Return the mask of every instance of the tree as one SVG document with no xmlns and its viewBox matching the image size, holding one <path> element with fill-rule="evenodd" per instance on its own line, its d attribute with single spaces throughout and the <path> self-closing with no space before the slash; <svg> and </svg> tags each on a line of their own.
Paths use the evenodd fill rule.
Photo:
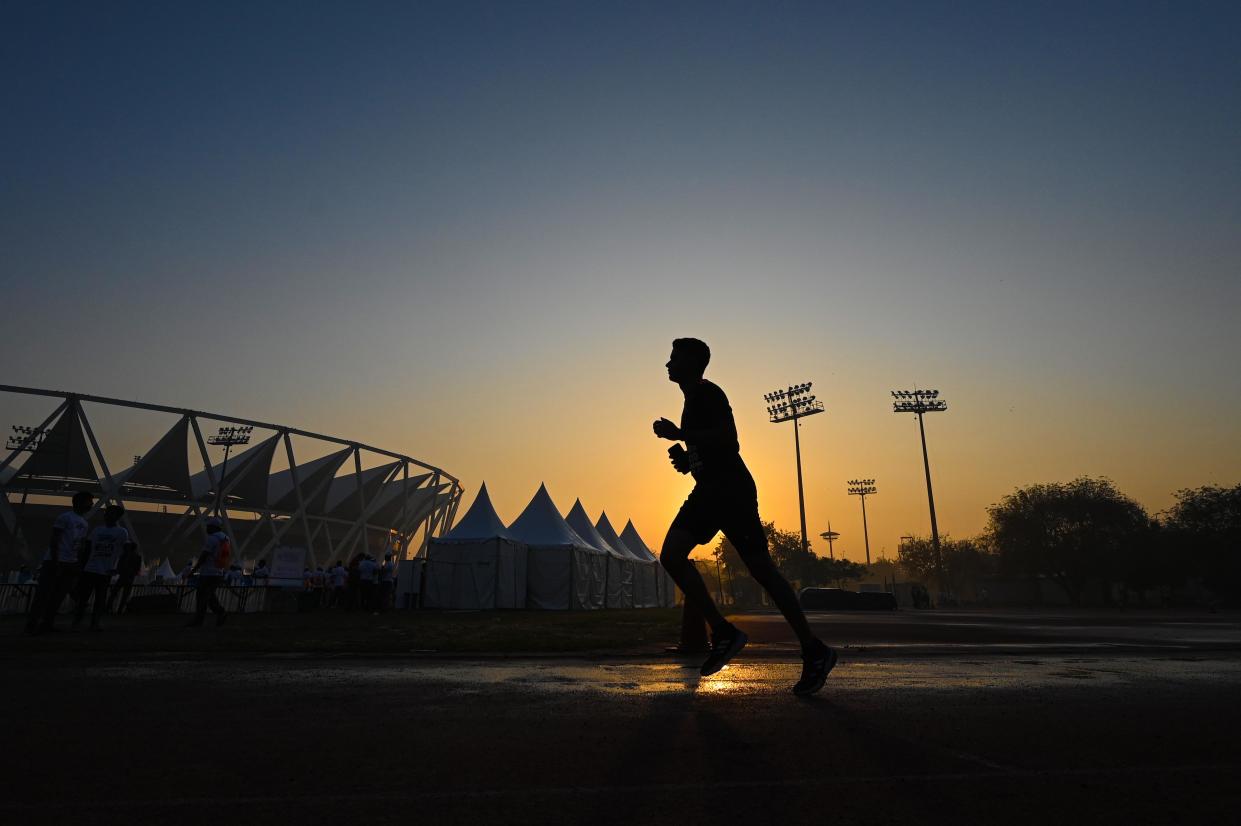
<svg viewBox="0 0 1241 826">
<path fill-rule="evenodd" d="M 924 583 L 935 582 L 941 585 L 947 592 L 959 595 L 976 586 L 979 580 L 994 573 L 996 566 L 995 557 L 982 539 L 966 539 L 956 540 L 946 534 L 941 537 L 941 552 L 944 582 L 939 583 L 933 541 L 928 537 L 913 536 L 902 544 L 898 552 L 898 559 L 900 566 L 911 572 L 916 579 Z"/>
<path fill-rule="evenodd" d="M 1176 493 L 1177 503 L 1165 513 L 1163 525 L 1167 536 L 1167 545 L 1173 555 L 1184 561 L 1186 571 L 1201 577 L 1206 585 L 1219 596 L 1232 602 L 1241 600 L 1241 484 L 1230 488 L 1211 486 L 1181 490 Z"/>
<path fill-rule="evenodd" d="M 815 577 L 806 585 L 820 585 L 832 583 L 842 587 L 846 580 L 860 580 L 867 572 L 866 566 L 846 559 L 833 559 L 815 556 Z"/>
<path fill-rule="evenodd" d="M 762 522 L 768 541 L 768 547 L 774 563 L 786 579 L 803 587 L 860 578 L 865 572 L 864 567 L 843 560 L 836 562 L 819 556 L 807 548 L 802 548 L 800 534 L 778 529 L 772 522 Z M 736 549 L 729 540 L 721 535 L 712 553 L 714 559 L 719 560 L 726 571 L 725 588 L 739 604 L 753 604 L 760 601 L 762 589 L 753 579 Z"/>
<path fill-rule="evenodd" d="M 988 509 L 988 539 L 1000 555 L 1002 565 L 1009 570 L 1031 576 L 1047 576 L 1062 586 L 1073 605 L 1079 605 L 1085 588 L 1120 579 L 1124 554 L 1143 540 L 1151 521 L 1139 504 L 1119 491 L 1109 479 L 1082 477 L 1070 482 L 1039 484 L 1019 489 Z"/>
</svg>

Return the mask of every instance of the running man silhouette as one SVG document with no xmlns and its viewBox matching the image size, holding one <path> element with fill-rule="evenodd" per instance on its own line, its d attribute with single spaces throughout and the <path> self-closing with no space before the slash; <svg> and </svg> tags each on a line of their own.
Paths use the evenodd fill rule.
<svg viewBox="0 0 1241 826">
<path fill-rule="evenodd" d="M 773 563 L 758 510 L 756 484 L 740 456 L 738 437 L 732 410 L 722 389 L 702 377 L 711 357 L 708 346 L 696 338 L 676 338 L 667 367 L 669 380 L 679 385 L 685 398 L 680 427 L 664 417 L 653 423 L 653 431 L 658 438 L 685 442 L 685 450 L 676 445 L 669 450 L 675 470 L 693 475 L 696 484 L 672 523 L 663 544 L 659 561 L 681 589 L 687 601 L 701 612 L 712 629 L 712 647 L 699 672 L 704 676 L 719 672 L 745 645 L 749 637 L 722 617 L 696 567 L 687 559 L 692 550 L 721 532 L 731 541 L 756 581 L 766 590 L 800 640 L 803 663 L 802 676 L 792 689 L 796 695 L 808 695 L 820 690 L 837 661 L 837 652 L 814 636 L 792 588 Z"/>
</svg>

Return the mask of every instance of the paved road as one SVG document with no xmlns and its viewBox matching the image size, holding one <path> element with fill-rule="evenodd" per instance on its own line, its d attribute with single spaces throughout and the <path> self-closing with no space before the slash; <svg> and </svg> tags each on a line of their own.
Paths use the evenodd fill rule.
<svg viewBox="0 0 1241 826">
<path fill-rule="evenodd" d="M 901 654 L 925 653 L 1051 651 L 1065 653 L 1119 651 L 1143 652 L 1230 651 L 1241 653 L 1241 618 L 1234 612 L 1224 613 L 1149 611 L 1041 611 L 1015 610 L 952 610 L 879 612 L 809 612 L 808 616 L 822 637 L 832 644 L 877 655 L 886 652 Z M 756 642 L 793 649 L 792 636 L 779 614 L 772 612 L 743 614 L 736 620 Z"/>
<path fill-rule="evenodd" d="M 763 650 L 710 679 L 699 679 L 692 663 L 658 658 L 455 660 L 288 657 L 220 658 L 31 656 L 5 665 L 6 769 L 0 779 L 0 820 L 17 823 L 552 823 L 629 824 L 892 822 L 1119 823 L 1232 822 L 1241 800 L 1241 654 L 1213 650 L 1000 654 L 985 645 L 934 656 L 849 651 L 823 695 L 804 701 L 788 695 L 796 668 Z"/>
</svg>

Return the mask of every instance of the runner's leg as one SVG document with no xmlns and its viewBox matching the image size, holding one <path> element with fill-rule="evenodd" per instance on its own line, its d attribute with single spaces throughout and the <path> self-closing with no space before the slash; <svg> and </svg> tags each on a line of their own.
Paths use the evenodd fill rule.
<svg viewBox="0 0 1241 826">
<path fill-rule="evenodd" d="M 714 632 L 728 627 L 729 625 L 717 608 L 698 570 L 687 557 L 697 544 L 689 532 L 674 526 L 669 529 L 661 550 L 660 563 L 681 589 L 686 599 L 697 608 Z"/>
<path fill-rule="evenodd" d="M 727 537 L 737 550 L 753 577 L 767 592 L 795 633 L 803 650 L 808 650 L 818 641 L 810 627 L 796 595 L 791 586 L 778 569 L 771 558 L 766 536 L 756 515 L 752 524 L 724 531 Z"/>
</svg>

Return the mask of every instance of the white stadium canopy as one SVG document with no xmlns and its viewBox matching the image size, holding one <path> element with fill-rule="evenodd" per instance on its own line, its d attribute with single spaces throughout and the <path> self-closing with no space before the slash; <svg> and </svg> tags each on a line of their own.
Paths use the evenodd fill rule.
<svg viewBox="0 0 1241 826">
<path fill-rule="evenodd" d="M 31 548 L 8 496 L 42 496 L 40 507 L 55 508 L 45 500 L 65 501 L 77 490 L 88 490 L 98 497 L 97 509 L 114 502 L 127 505 L 127 526 L 147 557 L 185 556 L 196 551 L 206 518 L 218 508 L 240 556 L 265 557 L 275 546 L 303 546 L 318 564 L 365 550 L 399 547 L 407 558 L 420 552 L 432 538 L 450 526 L 462 493 L 458 480 L 442 470 L 402 454 L 296 428 L 187 409 L 87 395 L 0 385 L 0 393 L 24 408 L 54 407 L 39 425 L 21 429 L 0 464 L 0 547 L 29 555 Z M 217 442 L 203 431 L 220 423 L 253 436 L 255 443 L 222 459 L 207 449 Z M 148 449 L 130 461 L 118 462 L 117 452 L 130 459 L 135 437 L 151 431 Z M 102 421 L 120 431 L 114 439 L 99 429 Z"/>
</svg>

